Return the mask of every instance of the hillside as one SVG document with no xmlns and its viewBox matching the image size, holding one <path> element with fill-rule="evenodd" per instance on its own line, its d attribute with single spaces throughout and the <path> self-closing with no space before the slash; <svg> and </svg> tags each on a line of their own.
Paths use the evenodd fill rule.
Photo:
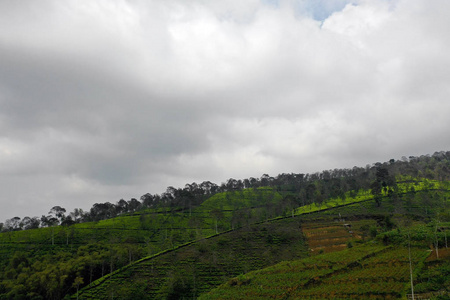
<svg viewBox="0 0 450 300">
<path fill-rule="evenodd" d="M 438 247 L 441 256 L 424 262 L 414 275 L 420 292 L 448 291 L 448 283 L 441 280 L 447 272 L 446 244 L 450 218 L 449 207 L 450 153 L 436 155 L 374 165 L 370 168 L 354 168 L 350 170 L 336 170 L 313 174 L 281 174 L 274 178 L 264 174 L 260 179 L 230 180 L 219 186 L 209 182 L 187 185 L 182 189 L 169 188 L 163 195 L 143 195 L 140 200 L 120 201 L 116 204 L 107 203 L 94 205 L 90 212 L 60 217 L 60 224 L 47 222 L 34 229 L 21 230 L 22 226 L 13 219 L 6 223 L 0 236 L 0 299 L 60 299 L 64 298 L 99 299 L 145 299 L 174 299 L 198 297 L 221 285 L 221 289 L 248 272 L 255 271 L 286 261 L 293 263 L 299 259 L 313 259 L 343 251 L 371 251 L 372 247 L 387 249 L 406 246 L 398 242 L 406 239 L 399 232 L 406 232 L 412 226 L 419 231 L 417 251 Z M 390 297 L 405 296 L 405 289 L 397 289 L 383 292 Z M 329 274 L 330 279 L 343 272 L 342 266 L 332 264 L 329 268 L 340 272 Z M 418 254 L 417 263 L 426 258 Z M 293 295 L 304 290 L 297 287 Z"/>
<path fill-rule="evenodd" d="M 91 283 L 95 280 L 141 258 L 173 249 L 192 241 L 204 239 L 213 235 L 259 221 L 269 217 L 268 207 L 273 206 L 282 197 L 270 188 L 257 188 L 243 191 L 218 193 L 200 205 L 189 209 L 174 207 L 149 208 L 110 219 L 72 224 L 68 226 L 57 226 L 34 229 L 4 232 L 0 234 L 0 263 L 2 267 L 0 289 L 7 299 L 23 294 L 31 298 L 59 299 L 64 296 L 64 291 L 68 289 L 74 291 L 80 287 Z M 268 205 L 257 206 L 257 201 Z M 233 209 L 225 206 L 232 203 Z"/>
<path fill-rule="evenodd" d="M 381 245 L 377 243 L 359 246 L 333 253 L 325 254 L 300 260 L 280 263 L 272 267 L 246 274 L 230 280 L 223 286 L 199 298 L 201 299 L 267 299 L 271 298 L 300 299 L 393 299 L 404 296 L 409 282 L 409 268 L 408 249 Z M 416 266 L 422 264 L 429 254 L 428 249 L 413 248 L 411 252 L 412 265 Z M 418 270 L 417 266 L 414 271 Z"/>
<path fill-rule="evenodd" d="M 331 277 L 348 271 L 348 276 L 359 276 L 358 269 L 348 268 L 357 262 L 363 264 L 368 273 L 378 272 L 378 263 L 374 263 L 369 260 L 362 262 L 360 259 L 336 262 L 348 253 L 348 259 L 362 255 L 364 259 L 372 257 L 372 250 L 389 249 L 388 259 L 380 264 L 399 265 L 397 273 L 365 279 L 369 281 L 381 281 L 377 287 L 369 289 L 363 284 L 358 288 L 360 292 L 350 295 L 343 291 L 339 292 L 343 298 L 352 297 L 359 299 L 373 295 L 396 298 L 404 294 L 406 282 L 405 273 L 409 274 L 404 258 L 405 248 L 397 253 L 398 248 L 391 246 L 395 239 L 389 235 L 381 236 L 400 223 L 407 223 L 411 220 L 432 212 L 420 204 L 422 198 L 430 193 L 436 201 L 443 205 L 441 199 L 447 199 L 445 203 L 448 207 L 449 191 L 441 191 L 441 183 L 435 182 L 432 188 L 423 186 L 423 182 L 416 181 L 417 192 L 410 194 L 405 189 L 401 194 L 404 200 L 400 201 L 406 208 L 410 207 L 411 218 L 397 213 L 391 221 L 392 199 L 384 195 L 381 206 L 377 206 L 371 196 L 362 201 L 358 195 L 339 206 L 333 206 L 336 200 L 330 198 L 330 203 L 322 205 L 322 209 L 312 209 L 313 211 L 298 212 L 293 216 L 279 217 L 223 234 L 145 259 L 96 282 L 90 287 L 83 289 L 79 295 L 85 299 L 106 299 L 113 294 L 127 300 L 137 296 L 136 291 L 140 291 L 139 298 L 158 299 L 179 299 L 185 297 L 194 297 L 224 282 L 229 282 L 230 291 L 221 289 L 205 296 L 208 299 L 239 299 L 238 295 L 247 295 L 241 299 L 268 298 L 270 293 L 264 288 L 261 294 L 235 288 L 241 285 L 239 279 L 229 279 L 234 275 L 244 274 L 242 264 L 246 265 L 248 270 L 257 270 L 263 265 L 271 265 L 279 261 L 285 261 L 294 253 L 301 257 L 312 256 L 302 263 L 307 266 L 320 264 L 321 257 L 313 254 L 330 253 L 345 249 L 345 253 L 331 254 L 335 261 L 325 256 L 330 262 L 323 270 L 332 270 L 326 276 Z M 307 296 L 323 298 L 323 294 L 317 294 L 313 291 L 291 293 L 292 286 L 276 285 L 273 296 L 283 294 L 288 291 L 288 296 L 293 298 Z M 427 241 L 421 241 L 413 250 L 415 264 L 422 263 L 430 253 Z M 301 272 L 310 286 L 315 286 L 309 280 L 322 272 L 319 267 L 317 274 Z M 301 249 L 292 241 L 296 239 L 306 239 Z M 382 285 L 386 278 L 398 278 L 390 285 Z M 255 287 L 250 286 L 247 288 L 260 290 L 263 285 L 255 279 Z M 273 244 L 281 246 L 284 251 L 282 255 L 273 249 Z M 285 278 L 291 278 L 291 283 L 300 281 L 292 274 L 287 274 Z M 212 256 L 214 262 L 205 263 L 204 258 Z M 427 224 L 423 221 L 414 221 L 411 225 Z M 372 241 L 366 246 L 352 247 L 368 241 Z M 277 282 L 278 279 L 267 277 L 267 282 Z M 367 213 L 367 206 L 373 206 L 373 213 Z M 253 251 L 251 257 L 247 256 L 246 251 Z M 347 209 L 346 215 L 337 211 Z M 290 270 L 296 274 L 302 270 Z M 329 284 L 328 289 L 333 289 L 333 284 Z M 128 281 L 132 273 L 134 280 Z M 342 288 L 349 285 L 344 281 Z M 116 290 L 110 288 L 121 286 Z M 245 232 L 247 238 L 242 237 Z M 378 240 L 373 239 L 378 235 Z"/>
<path fill-rule="evenodd" d="M 298 220 L 290 218 L 274 223 L 264 223 L 250 226 L 227 232 L 161 253 L 141 260 L 93 283 L 90 287 L 83 288 L 79 295 L 82 299 L 108 299 L 114 295 L 123 299 L 178 299 L 182 297 L 195 297 L 218 285 L 227 279 L 236 275 L 261 268 L 285 260 L 306 257 L 308 252 Z"/>
<path fill-rule="evenodd" d="M 302 226 L 311 254 L 308 258 L 290 261 L 285 261 L 270 267 L 237 276 L 230 279 L 217 288 L 208 293 L 201 295 L 198 299 L 356 299 L 389 299 L 404 298 L 411 293 L 410 260 L 416 299 L 447 299 L 450 295 L 450 253 L 447 242 L 447 238 L 450 222 L 425 222 L 417 216 L 398 214 L 392 216 L 380 214 L 381 209 L 371 216 L 360 214 L 367 209 L 359 204 L 322 211 L 303 219 Z M 335 214 L 337 211 L 352 208 L 353 215 Z M 449 192 L 439 195 L 448 200 Z M 386 198 L 382 204 L 388 206 L 390 202 Z M 437 252 L 435 245 L 440 245 Z"/>
</svg>

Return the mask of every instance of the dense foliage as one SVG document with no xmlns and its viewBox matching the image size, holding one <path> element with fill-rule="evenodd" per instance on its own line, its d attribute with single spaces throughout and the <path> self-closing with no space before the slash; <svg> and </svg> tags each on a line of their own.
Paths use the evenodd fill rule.
<svg viewBox="0 0 450 300">
<path fill-rule="evenodd" d="M 0 225 L 0 299 L 61 299 L 70 295 L 97 295 L 109 295 L 124 299 L 142 298 L 144 294 L 167 299 L 196 296 L 237 275 L 285 260 L 306 256 L 308 247 L 314 253 L 351 247 L 356 248 L 357 244 L 372 239 L 386 245 L 405 241 L 406 228 L 421 223 L 418 232 L 424 232 L 417 240 L 426 245 L 430 244 L 437 248 L 447 246 L 447 224 L 450 220 L 449 205 L 450 152 L 439 152 L 429 156 L 404 158 L 361 168 L 331 170 L 313 174 L 281 174 L 275 177 L 267 175 L 241 180 L 230 179 L 220 185 L 209 182 L 187 184 L 183 189 L 170 187 L 160 195 L 145 194 L 140 199 L 120 200 L 115 203 L 96 203 L 87 213 L 78 208 L 68 214 L 60 205 L 54 207 L 43 217 L 15 217 Z M 336 241 L 316 245 L 309 233 L 319 235 L 308 224 L 318 224 L 325 219 L 320 230 L 328 232 L 320 237 Z M 326 222 L 355 218 L 351 237 L 342 232 L 342 228 Z M 149 266 L 165 280 L 150 284 L 147 273 Z M 436 285 L 421 284 L 422 291 L 436 289 Z M 167 268 L 176 261 L 185 267 L 179 269 Z M 252 254 L 244 255 L 246 246 L 252 246 Z M 445 272 L 446 264 L 437 265 L 436 270 Z M 231 258 L 243 256 L 242 262 Z M 296 255 L 286 255 L 294 250 Z M 297 226 L 297 231 L 288 226 Z M 430 264 L 429 273 L 434 270 Z"/>
</svg>

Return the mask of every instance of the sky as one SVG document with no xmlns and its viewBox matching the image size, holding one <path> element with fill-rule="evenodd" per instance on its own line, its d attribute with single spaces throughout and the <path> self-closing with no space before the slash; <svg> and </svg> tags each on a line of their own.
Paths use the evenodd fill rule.
<svg viewBox="0 0 450 300">
<path fill-rule="evenodd" d="M 89 209 L 95 203 L 137 198 L 146 193 L 161 194 L 168 186 L 183 187 L 187 183 L 209 181 L 219 184 L 230 178 L 240 179 L 285 173 L 310 173 L 337 168 L 363 167 L 368 164 L 450 150 L 450 34 L 450 1 L 444 0 L 246 0 L 217 1 L 203 0 L 85 0 L 0 0 L 0 221 L 17 216 L 42 216 L 57 204 L 71 211 L 75 208 Z"/>
</svg>

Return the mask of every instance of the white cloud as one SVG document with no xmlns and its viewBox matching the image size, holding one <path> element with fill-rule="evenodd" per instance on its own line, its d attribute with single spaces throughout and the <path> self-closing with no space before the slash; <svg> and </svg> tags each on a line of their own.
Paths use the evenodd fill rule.
<svg viewBox="0 0 450 300">
<path fill-rule="evenodd" d="M 450 47 L 448 11 L 450 4 L 446 1 L 429 2 L 422 0 L 368 1 L 232 1 L 97 1 L 45 1 L 0 2 L 0 187 L 3 192 L 2 205 L 9 208 L 0 212 L 0 219 L 21 215 L 40 215 L 55 205 L 88 208 L 94 203 L 140 196 L 146 192 L 161 193 L 167 185 L 181 186 L 188 182 L 210 180 L 220 183 L 230 177 L 239 178 L 286 172 L 313 172 L 331 168 L 361 166 L 373 162 L 449 149 L 449 142 L 445 138 L 448 127 L 450 63 L 447 53 Z"/>
</svg>

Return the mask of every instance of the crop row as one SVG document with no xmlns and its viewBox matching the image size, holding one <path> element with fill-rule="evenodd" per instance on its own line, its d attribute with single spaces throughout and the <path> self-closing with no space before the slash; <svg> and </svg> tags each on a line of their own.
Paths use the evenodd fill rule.
<svg viewBox="0 0 450 300">
<path fill-rule="evenodd" d="M 326 294 L 327 298 L 331 297 L 336 299 L 367 298 L 377 298 L 386 299 L 399 297 L 403 294 L 409 279 L 409 261 L 402 260 L 409 249 L 389 247 L 364 245 L 334 253 L 320 255 L 303 259 L 299 261 L 284 262 L 268 268 L 247 274 L 240 279 L 233 279 L 223 286 L 202 297 L 201 299 L 214 299 L 218 297 L 222 299 L 242 299 L 241 295 L 255 299 L 260 299 L 268 297 L 305 298 L 321 299 Z M 424 260 L 428 254 L 427 250 L 415 248 L 412 252 L 414 268 L 418 266 L 420 261 Z"/>
<path fill-rule="evenodd" d="M 332 283 L 328 284 L 326 283 L 305 289 L 299 289 L 290 295 L 294 297 L 308 296 L 316 297 L 321 294 L 325 293 L 328 294 L 342 295 L 347 295 L 351 294 L 363 296 L 369 294 L 391 294 L 389 295 L 396 294 L 400 296 L 405 286 L 404 282 L 391 280 L 389 281 L 365 282 L 365 281 L 354 283 L 347 282 L 341 283 Z"/>
<path fill-rule="evenodd" d="M 91 289 L 82 290 L 81 297 L 91 299 L 97 297 L 106 298 L 111 295 L 110 289 L 117 286 L 138 288 L 140 280 L 144 280 L 145 292 L 147 296 L 156 299 L 169 297 L 169 288 L 184 283 L 190 297 L 201 292 L 206 291 L 230 278 L 239 274 L 264 267 L 282 260 L 305 256 L 307 252 L 302 233 L 298 228 L 300 223 L 295 219 L 285 219 L 277 222 L 257 225 L 237 230 L 192 244 L 175 251 L 171 251 L 159 256 L 135 264 L 109 278 Z M 132 276 L 127 282 L 123 282 L 129 272 Z"/>
</svg>

